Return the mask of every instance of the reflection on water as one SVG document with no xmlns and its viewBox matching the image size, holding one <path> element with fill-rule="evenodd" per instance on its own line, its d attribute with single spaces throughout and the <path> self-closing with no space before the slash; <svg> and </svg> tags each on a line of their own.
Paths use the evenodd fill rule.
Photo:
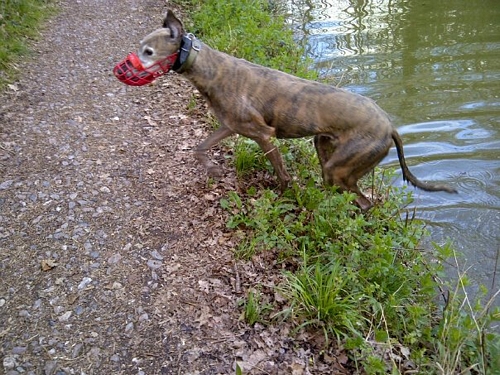
<svg viewBox="0 0 500 375">
<path fill-rule="evenodd" d="M 408 162 L 414 174 L 423 180 L 442 181 L 454 186 L 460 191 L 458 195 L 415 191 L 416 203 L 420 217 L 429 223 L 433 241 L 444 243 L 448 237 L 467 258 L 464 262 L 477 281 L 491 287 L 494 273 L 498 272 L 494 288 L 500 288 L 500 265 L 496 263 L 500 249 L 500 9 L 497 0 L 437 0 L 426 2 L 402 0 L 290 0 L 289 4 L 294 26 L 299 36 L 305 41 L 308 53 L 323 76 L 335 84 L 372 98 L 391 115 L 403 138 Z M 384 161 L 385 165 L 398 166 L 394 149 Z M 399 177 L 393 184 L 404 185 Z"/>
</svg>

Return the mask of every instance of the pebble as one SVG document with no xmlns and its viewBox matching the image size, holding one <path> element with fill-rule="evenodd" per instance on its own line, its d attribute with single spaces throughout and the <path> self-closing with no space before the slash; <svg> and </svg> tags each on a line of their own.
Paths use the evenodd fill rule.
<svg viewBox="0 0 500 375">
<path fill-rule="evenodd" d="M 22 310 L 20 311 L 19 312 L 19 316 L 22 317 L 26 317 L 24 318 L 30 317 L 30 313 L 26 310 Z"/>
<path fill-rule="evenodd" d="M 72 352 L 72 358 L 74 358 L 78 357 L 81 353 L 83 346 L 83 344 L 81 343 L 79 343 L 75 345 Z"/>
<path fill-rule="evenodd" d="M 72 311 L 68 311 L 62 315 L 58 318 L 60 322 L 64 322 L 68 321 L 72 314 Z"/>
<path fill-rule="evenodd" d="M 84 311 L 85 309 L 81 306 L 77 306 L 75 309 L 76 316 L 77 315 L 81 315 Z"/>
<path fill-rule="evenodd" d="M 7 180 L 1 183 L 0 184 L 0 190 L 5 190 L 9 188 L 10 188 L 14 181 L 15 180 Z"/>
<path fill-rule="evenodd" d="M 14 356 L 5 356 L 3 360 L 3 366 L 5 370 L 13 370 L 16 365 L 16 357 Z"/>
<path fill-rule="evenodd" d="M 147 261 L 147 266 L 153 270 L 155 270 L 161 267 L 162 266 L 162 262 L 158 260 L 151 259 Z"/>
<path fill-rule="evenodd" d="M 121 254 L 117 253 L 108 258 L 108 263 L 110 264 L 114 264 L 118 263 L 121 259 L 122 258 Z"/>
<path fill-rule="evenodd" d="M 57 362 L 55 361 L 47 361 L 44 367 L 45 375 L 54 375 L 57 368 Z"/>
<path fill-rule="evenodd" d="M 156 250 L 155 250 L 151 252 L 152 257 L 158 260 L 163 260 L 163 256 Z"/>
<path fill-rule="evenodd" d="M 80 290 L 85 288 L 88 284 L 92 282 L 92 278 L 88 277 L 84 277 L 83 279 L 78 286 L 79 291 Z"/>
<path fill-rule="evenodd" d="M 127 332 L 127 333 L 133 330 L 134 329 L 134 325 L 133 322 L 131 322 L 127 324 L 125 328 L 125 332 Z"/>
<path fill-rule="evenodd" d="M 17 355 L 25 353 L 27 349 L 27 347 L 26 347 L 17 346 L 12 349 L 12 354 Z"/>
</svg>

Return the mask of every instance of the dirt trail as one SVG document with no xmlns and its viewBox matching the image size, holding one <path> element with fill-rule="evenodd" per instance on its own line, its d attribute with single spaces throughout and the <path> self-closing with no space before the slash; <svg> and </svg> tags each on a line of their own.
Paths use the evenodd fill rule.
<svg viewBox="0 0 500 375">
<path fill-rule="evenodd" d="M 203 104 L 188 112 L 187 104 L 194 94 L 190 85 L 173 73 L 152 87 L 130 88 L 120 83 L 112 76 L 111 69 L 129 50 L 134 50 L 140 38 L 159 25 L 166 8 L 153 0 L 72 0 L 61 2 L 62 11 L 49 24 L 36 48 L 36 56 L 21 67 L 24 76 L 2 96 L 0 105 L 0 353 L 3 361 L 0 372 L 7 374 L 234 374 L 235 359 L 241 361 L 246 374 L 306 373 L 311 354 L 288 339 L 286 327 L 249 327 L 240 322 L 238 302 L 250 285 L 263 279 L 267 265 L 256 262 L 235 266 L 232 251 L 233 243 L 218 202 L 222 194 L 235 186 L 231 171 L 220 182 L 207 186 L 203 171 L 194 165 L 191 150 L 204 136 Z"/>
</svg>

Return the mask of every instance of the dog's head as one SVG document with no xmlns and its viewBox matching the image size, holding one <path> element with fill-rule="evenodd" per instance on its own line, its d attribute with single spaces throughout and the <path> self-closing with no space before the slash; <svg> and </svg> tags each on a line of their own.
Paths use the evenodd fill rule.
<svg viewBox="0 0 500 375">
<path fill-rule="evenodd" d="M 164 20 L 162 28 L 154 31 L 145 37 L 140 43 L 138 54 L 130 53 L 126 58 L 116 65 L 113 71 L 116 77 L 125 84 L 136 86 L 141 86 L 150 83 L 160 76 L 165 74 L 172 69 L 178 59 L 184 32 L 182 23 L 177 19 L 173 13 L 169 10 Z"/>
<path fill-rule="evenodd" d="M 146 69 L 174 54 L 179 52 L 179 51 L 184 33 L 183 24 L 177 19 L 173 13 L 169 10 L 163 22 L 163 27 L 154 31 L 145 37 L 140 43 L 138 54 L 138 56 L 143 65 Z"/>
</svg>

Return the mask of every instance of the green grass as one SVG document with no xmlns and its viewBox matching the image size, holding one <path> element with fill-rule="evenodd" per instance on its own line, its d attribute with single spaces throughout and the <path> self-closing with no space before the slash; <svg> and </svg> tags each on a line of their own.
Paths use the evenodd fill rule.
<svg viewBox="0 0 500 375">
<path fill-rule="evenodd" d="M 364 179 L 365 188 L 375 189 L 377 197 L 375 207 L 363 215 L 352 203 L 354 196 L 347 193 L 339 194 L 333 189 L 322 188 L 318 162 L 310 139 L 277 142 L 290 173 L 296 178 L 290 189 L 281 196 L 257 181 L 244 193 L 230 192 L 220 205 L 230 213 L 228 228 L 238 232 L 242 240 L 235 250 L 236 258 L 250 259 L 262 252 L 277 254 L 278 265 L 283 264 L 283 283 L 275 290 L 285 298 L 286 304 L 270 305 L 261 301 L 273 300 L 251 290 L 260 290 L 259 285 L 250 286 L 242 313 L 248 324 L 274 324 L 278 318 L 295 325 L 296 330 L 318 330 L 325 335 L 327 344 L 343 346 L 352 361 L 367 374 L 404 373 L 404 362 L 411 361 L 416 368 L 412 373 L 431 374 L 500 374 L 500 337 L 489 328 L 500 320 L 500 311 L 492 307 L 486 290 L 473 302 L 466 293 L 467 275 L 459 273 L 456 280 L 442 282 L 444 261 L 457 256 L 450 246 L 437 246 L 433 249 L 423 249 L 420 244 L 427 234 L 422 223 L 413 219 L 413 213 L 406 209 L 412 198 L 410 193 L 386 185 L 386 175 L 376 172 L 374 180 Z M 317 74 L 309 69 L 302 46 L 295 45 L 292 31 L 287 28 L 279 1 L 247 0 L 235 2 L 227 0 L 217 1 L 183 0 L 181 5 L 190 10 L 191 19 L 186 24 L 188 29 L 214 48 L 251 61 L 310 79 L 317 79 Z M 240 178 L 250 180 L 256 170 L 272 171 L 268 161 L 253 142 L 240 137 L 230 145 L 234 150 L 233 163 Z"/>
<path fill-rule="evenodd" d="M 6 83 L 10 82 L 16 78 L 20 72 L 19 71 L 16 64 L 22 58 L 30 53 L 30 42 L 38 37 L 39 29 L 43 23 L 50 15 L 54 14 L 55 9 L 50 0 L 2 0 L 0 3 L 0 88 L 4 87 Z"/>
</svg>

